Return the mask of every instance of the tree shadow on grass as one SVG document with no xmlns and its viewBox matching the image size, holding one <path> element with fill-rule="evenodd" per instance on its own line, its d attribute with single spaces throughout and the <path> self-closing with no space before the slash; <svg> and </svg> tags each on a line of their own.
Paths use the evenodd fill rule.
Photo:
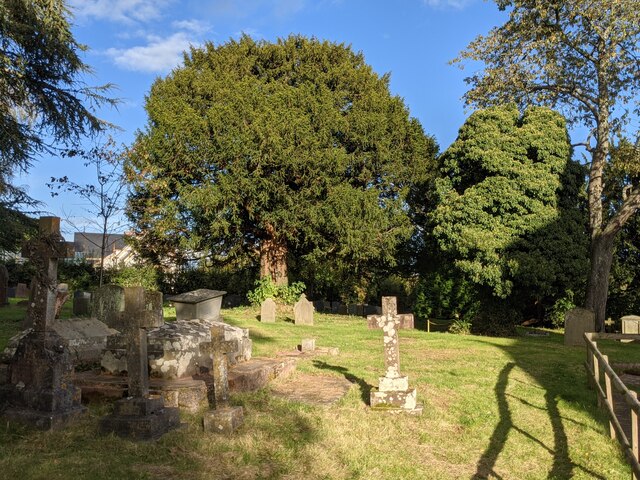
<svg viewBox="0 0 640 480">
<path fill-rule="evenodd" d="M 509 354 L 513 360 L 504 366 L 499 375 L 494 388 L 500 417 L 487 447 L 477 463 L 477 469 L 472 480 L 492 477 L 501 478 L 494 470 L 498 457 L 503 449 L 510 431 L 514 430 L 545 449 L 553 458 L 553 463 L 547 475 L 548 479 L 572 478 L 576 469 L 581 471 L 593 478 L 605 480 L 605 477 L 572 460 L 569 455 L 568 438 L 562 421 L 576 421 L 561 417 L 558 400 L 573 402 L 580 400 L 580 393 L 575 393 L 575 389 L 586 390 L 586 378 L 579 375 L 580 369 L 572 369 L 571 361 L 581 362 L 571 352 L 566 350 L 559 338 L 552 336 L 549 340 L 531 339 L 523 340 L 500 347 Z M 528 407 L 546 411 L 553 434 L 553 446 L 546 445 L 533 435 L 514 424 L 508 402 L 510 397 Z M 512 370 L 517 366 L 533 378 L 539 386 L 531 385 L 544 390 L 544 407 L 537 406 L 528 401 L 507 393 L 508 382 L 517 380 L 509 378 Z M 556 357 L 558 361 L 535 362 L 536 355 L 546 355 L 550 357 Z"/>
<path fill-rule="evenodd" d="M 350 373 L 348 369 L 344 367 L 335 365 L 331 365 L 323 361 L 317 360 L 312 361 L 315 368 L 333 371 L 342 374 L 345 378 L 345 379 L 354 384 L 357 384 L 360 390 L 360 395 L 363 402 L 368 405 L 370 401 L 370 393 L 373 386 L 371 385 L 363 379 Z"/>
</svg>

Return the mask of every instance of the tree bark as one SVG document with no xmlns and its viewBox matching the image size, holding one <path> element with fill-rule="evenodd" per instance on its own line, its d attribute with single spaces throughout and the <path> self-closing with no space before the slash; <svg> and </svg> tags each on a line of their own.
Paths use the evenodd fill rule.
<svg viewBox="0 0 640 480">
<path fill-rule="evenodd" d="M 592 237 L 591 245 L 590 266 L 590 271 L 587 286 L 585 308 L 592 310 L 595 314 L 596 326 L 596 331 L 604 331 L 604 323 L 606 315 L 606 308 L 611 267 L 613 258 L 614 248 L 615 233 L 601 233 Z"/>
<path fill-rule="evenodd" d="M 287 245 L 285 240 L 270 237 L 263 240 L 260 247 L 260 278 L 264 278 L 270 276 L 273 282 L 279 286 L 284 286 L 288 285 L 287 258 Z"/>
</svg>

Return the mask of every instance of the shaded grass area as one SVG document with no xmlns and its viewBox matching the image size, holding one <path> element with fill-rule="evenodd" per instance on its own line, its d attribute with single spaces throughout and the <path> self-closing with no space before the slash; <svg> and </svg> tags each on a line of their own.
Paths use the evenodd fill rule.
<svg viewBox="0 0 640 480">
<path fill-rule="evenodd" d="M 97 419 L 109 411 L 109 405 L 92 405 L 89 414 L 78 425 L 61 432 L 33 432 L 2 423 L 0 429 L 0 478 L 35 478 L 230 479 L 420 479 L 501 478 L 507 479 L 584 478 L 629 479 L 630 472 L 616 443 L 609 440 L 606 418 L 596 407 L 595 393 L 588 389 L 584 369 L 585 349 L 564 347 L 560 333 L 551 332 L 547 337 L 520 336 L 506 339 L 408 331 L 400 331 L 401 367 L 426 408 L 420 417 L 372 412 L 366 405 L 370 389 L 378 384 L 378 376 L 384 371 L 381 331 L 367 329 L 364 318 L 316 314 L 315 326 L 295 326 L 282 315 L 274 325 L 257 322 L 258 311 L 247 307 L 223 311 L 226 322 L 249 329 L 254 343 L 254 356 L 273 356 L 278 352 L 294 349 L 302 338 L 315 338 L 317 346 L 340 347 L 339 356 L 318 356 L 300 360 L 297 370 L 311 374 L 343 376 L 354 384 L 350 392 L 339 404 L 326 408 L 308 406 L 271 397 L 267 390 L 233 396 L 232 402 L 245 408 L 245 425 L 231 438 L 202 432 L 200 415 L 182 415 L 187 428 L 169 433 L 156 443 L 139 443 L 97 435 Z M 614 361 L 629 362 L 640 361 L 639 346 L 609 342 L 598 345 Z M 0 311 L 0 346 L 19 322 L 6 316 L 10 309 Z"/>
</svg>

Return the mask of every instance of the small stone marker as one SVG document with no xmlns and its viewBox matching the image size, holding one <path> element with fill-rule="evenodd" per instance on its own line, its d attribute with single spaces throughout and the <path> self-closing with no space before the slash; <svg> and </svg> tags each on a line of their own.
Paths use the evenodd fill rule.
<svg viewBox="0 0 640 480">
<path fill-rule="evenodd" d="M 207 289 L 199 289 L 178 295 L 166 297 L 173 303 L 176 309 L 176 320 L 189 320 L 193 319 L 214 320 L 219 320 L 223 297 L 227 292 Z"/>
<path fill-rule="evenodd" d="M 299 346 L 299 350 L 302 352 L 311 352 L 315 350 L 315 339 L 311 338 L 304 338 L 306 339 L 302 339 L 301 343 Z"/>
<path fill-rule="evenodd" d="M 396 312 L 395 297 L 382 297 L 384 315 L 374 317 L 378 327 L 383 329 L 384 337 L 384 355 L 386 371 L 384 377 L 379 377 L 379 390 L 372 390 L 370 396 L 371 408 L 392 411 L 403 411 L 414 414 L 421 414 L 423 407 L 416 402 L 416 389 L 409 389 L 408 377 L 400 374 L 398 328 L 401 322 L 400 317 Z"/>
<path fill-rule="evenodd" d="M 9 276 L 8 271 L 5 265 L 0 264 L 0 307 L 4 306 L 9 304 L 8 299 L 8 284 Z"/>
<path fill-rule="evenodd" d="M 226 341 L 224 327 L 220 326 L 215 326 L 211 328 L 211 351 L 213 368 L 211 373 L 213 377 L 213 394 L 210 398 L 210 403 L 212 409 L 204 414 L 203 421 L 204 430 L 208 432 L 221 433 L 233 433 L 243 422 L 243 408 L 240 406 L 229 406 L 228 358 L 227 354 L 237 349 L 236 341 Z"/>
<path fill-rule="evenodd" d="M 304 292 L 294 306 L 294 319 L 296 325 L 314 325 L 314 306 L 312 302 L 308 301 Z"/>
<path fill-rule="evenodd" d="M 260 321 L 264 323 L 274 323 L 276 314 L 276 305 L 275 301 L 271 298 L 267 298 L 262 302 L 261 306 Z"/>
<path fill-rule="evenodd" d="M 74 292 L 73 299 L 73 315 L 77 317 L 81 317 L 90 316 L 91 312 L 91 292 L 78 290 Z"/>
<path fill-rule="evenodd" d="M 73 243 L 66 243 L 60 234 L 60 219 L 56 217 L 40 217 L 39 222 L 39 235 L 23 247 L 23 256 L 29 258 L 36 267 L 36 274 L 32 282 L 34 291 L 33 298 L 29 305 L 27 315 L 34 328 L 21 339 L 9 367 L 8 383 L 0 388 L 0 400 L 9 406 L 3 413 L 4 417 L 11 421 L 26 423 L 41 429 L 54 429 L 62 427 L 86 411 L 80 402 L 81 390 L 72 384 L 73 366 L 68 349 L 64 341 L 51 327 L 54 320 L 57 280 L 57 259 L 73 256 Z"/>
<path fill-rule="evenodd" d="M 565 315 L 565 321 L 564 344 L 567 346 L 585 346 L 586 344 L 583 335 L 585 333 L 595 331 L 595 314 L 593 311 L 581 308 L 574 308 L 574 309 L 567 311 Z"/>
<path fill-rule="evenodd" d="M 119 436 L 139 440 L 157 439 L 170 430 L 180 425 L 178 408 L 168 408 L 164 406 L 164 402 L 161 397 L 153 398 L 149 396 L 149 382 L 146 329 L 149 325 L 150 316 L 145 307 L 145 293 L 143 287 L 125 287 L 124 291 L 126 328 L 123 334 L 126 338 L 127 348 L 128 397 L 117 401 L 114 405 L 114 413 L 100 420 L 100 428 L 102 433 L 114 433 Z"/>
<path fill-rule="evenodd" d="M 388 296 L 386 297 L 382 297 L 382 303 L 381 314 L 384 316 L 391 312 L 397 312 L 397 298 L 392 296 Z M 414 318 L 413 314 L 396 314 L 400 322 L 398 328 L 403 329 L 414 329 Z M 378 329 L 379 327 L 376 319 L 377 315 L 367 315 L 368 329 Z"/>
</svg>

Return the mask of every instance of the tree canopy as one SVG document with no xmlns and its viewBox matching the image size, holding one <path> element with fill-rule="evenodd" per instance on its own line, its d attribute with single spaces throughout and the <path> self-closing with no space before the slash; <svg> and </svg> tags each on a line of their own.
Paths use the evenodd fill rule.
<svg viewBox="0 0 640 480">
<path fill-rule="evenodd" d="M 491 296 L 504 299 L 511 296 L 521 303 L 520 308 L 527 302 L 541 302 L 548 296 L 552 301 L 577 285 L 585 274 L 587 239 L 583 216 L 578 208 L 584 170 L 571 159 L 571 149 L 564 119 L 557 113 L 547 108 L 531 107 L 521 115 L 515 105 L 480 110 L 471 115 L 462 127 L 456 140 L 439 158 L 440 174 L 436 182 L 436 206 L 431 215 L 433 235 L 442 251 L 450 257 L 458 271 Z"/>
<path fill-rule="evenodd" d="M 309 263 L 332 259 L 357 272 L 362 265 L 393 263 L 396 245 L 413 231 L 403 202 L 412 184 L 430 174 L 437 147 L 415 119 L 411 118 L 402 100 L 389 92 L 389 75 L 377 76 L 361 55 L 345 45 L 294 36 L 271 43 L 246 37 L 216 46 L 210 43 L 185 55 L 184 66 L 155 82 L 145 104 L 149 119 L 147 128 L 138 134 L 127 165 L 127 174 L 134 190 L 129 202 L 130 216 L 136 226 L 138 247 L 151 259 L 186 251 L 210 251 L 218 260 L 260 259 L 261 276 L 270 275 L 278 284 L 287 282 L 287 257 L 293 255 Z"/>
<path fill-rule="evenodd" d="M 589 225 L 591 236 L 591 265 L 585 305 L 595 311 L 599 328 L 603 328 L 610 270 L 615 236 L 640 206 L 640 185 L 632 184 L 617 209 L 607 210 L 603 203 L 603 173 L 610 156 L 614 134 L 623 131 L 631 116 L 640 114 L 640 77 L 637 72 L 640 55 L 640 11 L 636 0 L 495 0 L 500 9 L 509 9 L 509 21 L 472 42 L 456 61 L 472 60 L 484 62 L 486 68 L 466 79 L 470 87 L 465 100 L 472 105 L 482 107 L 503 103 L 515 102 L 522 107 L 534 103 L 557 108 L 573 123 L 582 124 L 589 129 L 588 137 L 579 143 L 591 154 L 588 190 Z"/>
</svg>

